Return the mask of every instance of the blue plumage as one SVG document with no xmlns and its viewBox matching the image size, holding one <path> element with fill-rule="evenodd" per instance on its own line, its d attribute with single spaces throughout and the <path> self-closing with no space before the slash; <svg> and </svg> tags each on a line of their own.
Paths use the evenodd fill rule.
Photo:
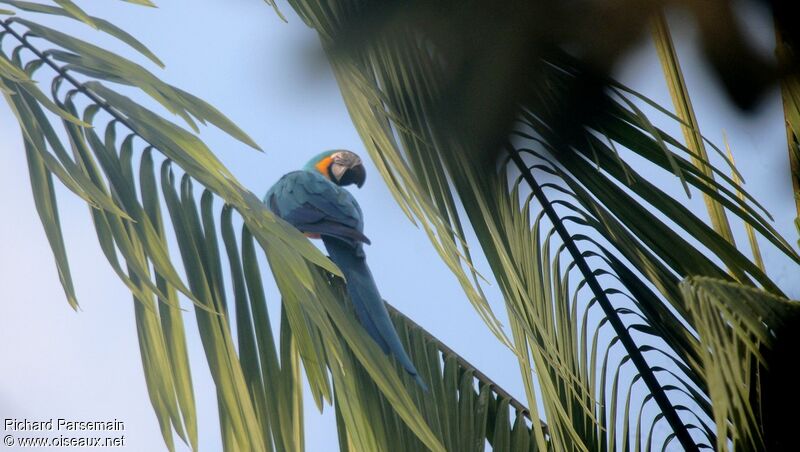
<svg viewBox="0 0 800 452">
<path fill-rule="evenodd" d="M 274 213 L 304 233 L 317 235 L 321 237 L 331 259 L 342 271 L 345 276 L 347 291 L 351 299 L 360 323 L 385 353 L 393 355 L 422 388 L 427 388 L 404 349 L 389 316 L 366 261 L 363 244 L 370 244 L 369 240 L 363 233 L 363 214 L 354 197 L 347 191 L 319 172 L 315 165 L 334 152 L 319 154 L 301 170 L 286 174 L 271 187 L 263 200 Z M 356 160 L 356 164 L 361 165 L 356 155 L 350 153 Z M 364 176 L 361 168 L 361 184 Z"/>
</svg>

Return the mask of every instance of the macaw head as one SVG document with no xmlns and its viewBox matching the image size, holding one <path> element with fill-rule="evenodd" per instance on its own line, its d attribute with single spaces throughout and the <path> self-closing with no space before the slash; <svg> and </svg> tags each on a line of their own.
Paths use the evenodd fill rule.
<svg viewBox="0 0 800 452">
<path fill-rule="evenodd" d="M 366 175 L 365 169 L 359 156 L 351 151 L 343 150 L 330 150 L 319 154 L 313 158 L 304 166 L 304 170 L 309 171 L 315 171 L 321 174 L 332 182 L 340 186 L 344 186 L 354 184 L 361 188 L 365 181 Z"/>
</svg>

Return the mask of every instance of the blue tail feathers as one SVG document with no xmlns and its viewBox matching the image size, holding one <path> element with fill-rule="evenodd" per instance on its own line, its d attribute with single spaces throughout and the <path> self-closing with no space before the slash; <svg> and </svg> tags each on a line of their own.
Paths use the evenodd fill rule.
<svg viewBox="0 0 800 452">
<path fill-rule="evenodd" d="M 331 259 L 342 271 L 346 279 L 347 291 L 352 301 L 359 320 L 369 334 L 386 354 L 392 354 L 423 390 L 427 391 L 427 386 L 421 378 L 406 352 L 395 329 L 366 262 L 360 243 L 354 246 L 346 242 L 323 234 L 322 238 Z"/>
</svg>

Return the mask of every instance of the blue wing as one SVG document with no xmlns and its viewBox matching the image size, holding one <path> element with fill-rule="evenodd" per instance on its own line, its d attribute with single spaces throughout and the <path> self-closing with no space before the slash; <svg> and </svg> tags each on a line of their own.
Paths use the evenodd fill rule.
<svg viewBox="0 0 800 452">
<path fill-rule="evenodd" d="M 304 233 L 311 233 L 334 237 L 344 241 L 355 248 L 360 248 L 362 243 L 370 244 L 370 240 L 363 234 L 363 216 L 360 208 L 356 201 L 348 191 L 332 183 L 319 174 L 307 171 L 295 171 L 285 175 L 269 190 L 264 200 L 268 207 L 279 216 Z"/>
</svg>

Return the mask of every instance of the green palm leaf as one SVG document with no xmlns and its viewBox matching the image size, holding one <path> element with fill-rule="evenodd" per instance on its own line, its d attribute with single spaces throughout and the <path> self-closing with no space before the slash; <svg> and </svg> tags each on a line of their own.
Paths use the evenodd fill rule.
<svg viewBox="0 0 800 452">
<path fill-rule="evenodd" d="M 770 379 L 769 372 L 776 374 L 775 357 L 770 355 L 784 337 L 787 328 L 795 328 L 800 310 L 800 305 L 787 299 L 760 290 L 709 278 L 696 277 L 687 279 L 681 283 L 681 289 L 691 308 L 698 334 L 705 345 L 702 349 L 702 357 L 709 386 L 717 432 L 717 449 L 723 451 L 732 449 L 765 450 L 767 446 L 763 428 L 765 417 L 781 416 L 776 412 L 768 412 L 774 407 L 762 405 L 763 399 L 752 394 L 762 378 Z M 788 443 L 776 443 L 772 437 L 769 449 L 786 447 Z M 779 391 L 783 393 L 777 397 L 791 398 L 793 394 Z M 761 368 L 761 372 L 754 372 L 753 368 Z"/>
</svg>

